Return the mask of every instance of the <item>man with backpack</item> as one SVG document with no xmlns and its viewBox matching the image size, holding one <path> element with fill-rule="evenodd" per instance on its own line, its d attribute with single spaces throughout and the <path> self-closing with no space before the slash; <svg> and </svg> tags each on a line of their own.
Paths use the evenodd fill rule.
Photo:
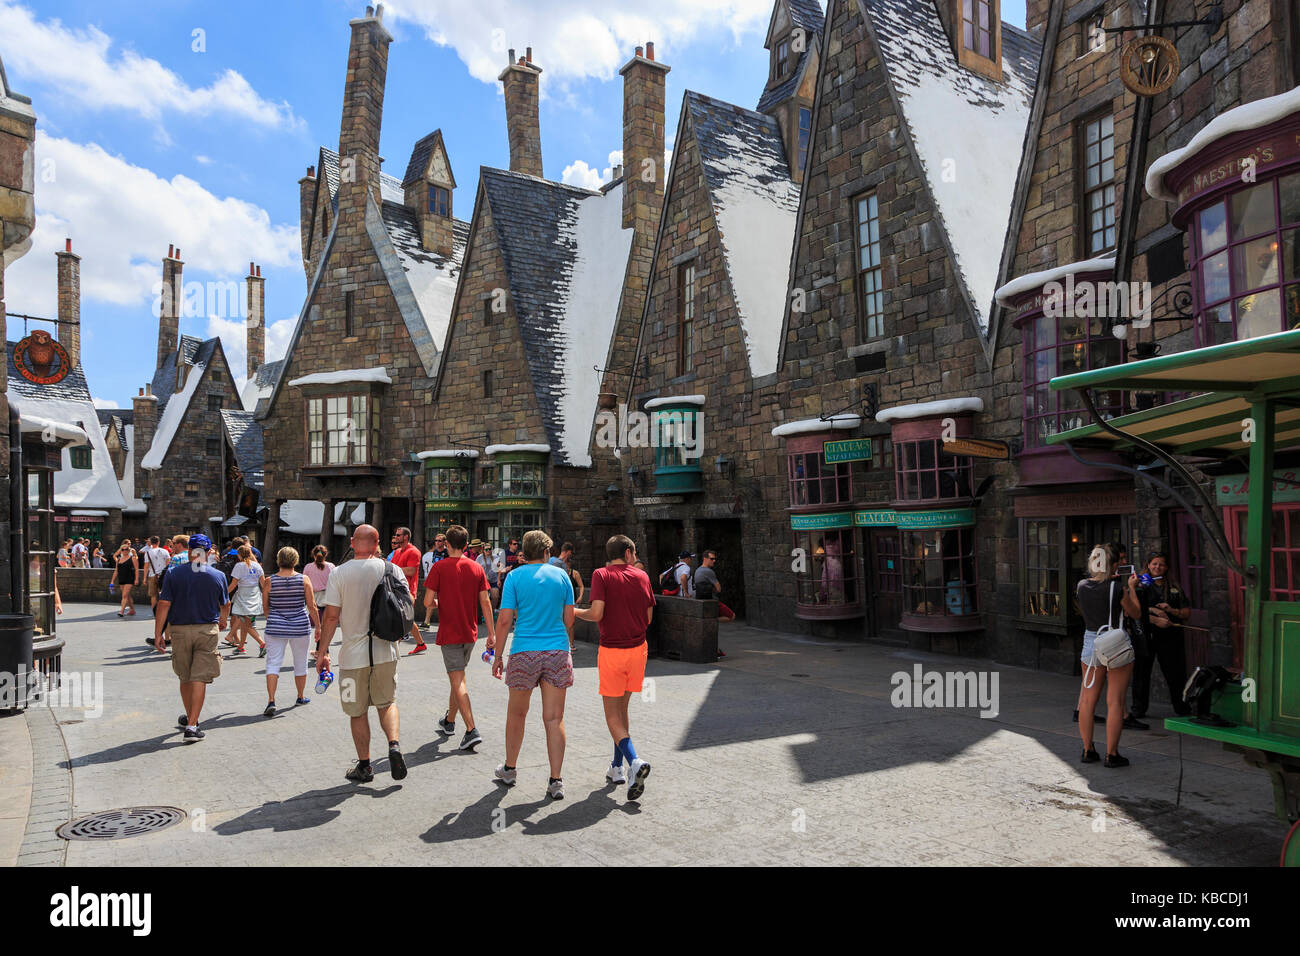
<svg viewBox="0 0 1300 956">
<path fill-rule="evenodd" d="M 403 572 L 379 555 L 379 531 L 365 523 L 357 527 L 350 541 L 355 558 L 338 566 L 330 576 L 326 587 L 325 608 L 316 650 L 318 674 L 330 670 L 329 648 L 336 629 L 342 631 L 338 678 L 341 706 L 349 718 L 358 763 L 345 776 L 360 784 L 374 779 L 370 761 L 370 737 L 369 708 L 374 705 L 388 743 L 389 767 L 394 780 L 402 780 L 408 772 L 399 744 L 399 714 L 395 701 L 398 652 L 397 643 L 408 632 L 414 619 L 414 606 Z"/>
<path fill-rule="evenodd" d="M 690 561 L 694 556 L 692 552 L 684 550 L 679 555 L 679 559 L 675 564 L 660 575 L 660 585 L 662 594 L 672 596 L 693 597 L 694 593 L 692 573 Z"/>
</svg>

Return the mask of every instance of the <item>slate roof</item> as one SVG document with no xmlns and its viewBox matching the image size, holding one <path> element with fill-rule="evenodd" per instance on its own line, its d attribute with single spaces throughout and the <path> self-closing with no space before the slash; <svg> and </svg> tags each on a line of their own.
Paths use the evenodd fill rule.
<svg viewBox="0 0 1300 956">
<path fill-rule="evenodd" d="M 554 462 L 585 467 L 590 464 L 590 440 L 600 376 L 590 367 L 604 362 L 616 319 L 632 232 L 621 228 L 621 181 L 599 192 L 505 170 L 482 168 L 479 181 L 491 215 L 505 267 L 513 305 Z"/>
<path fill-rule="evenodd" d="M 794 68 L 786 78 L 775 86 L 765 89 L 755 109 L 762 112 L 791 97 L 803 81 L 805 72 L 824 28 L 824 17 L 818 0 L 789 0 L 788 5 L 793 26 L 803 28 L 809 35 L 806 47 L 799 56 Z"/>
<path fill-rule="evenodd" d="M 156 373 L 151 388 L 158 399 L 157 422 L 155 434 L 149 450 L 142 460 L 142 467 L 148 470 L 160 469 L 171 444 L 182 425 L 189 407 L 179 407 L 174 411 L 169 410 L 171 400 L 176 394 L 176 368 L 177 352 L 171 352 Z M 180 353 L 186 356 L 190 367 L 187 373 L 183 395 L 192 396 L 220 346 L 220 338 L 214 338 L 202 341 L 192 336 L 181 336 Z"/>
<path fill-rule="evenodd" d="M 133 425 L 133 409 L 112 408 L 104 409 L 97 408 L 96 412 L 100 423 L 105 429 L 104 433 L 106 438 L 108 428 L 112 428 L 117 434 L 121 446 L 125 452 L 129 452 L 128 440 L 126 433 L 126 425 Z"/>
<path fill-rule="evenodd" d="M 240 396 L 244 409 L 254 410 L 258 402 L 269 397 L 274 390 L 284 366 L 284 359 L 263 363 L 246 383 Z"/>
<path fill-rule="evenodd" d="M 428 169 L 432 157 L 434 144 L 441 140 L 441 129 L 432 132 L 417 142 L 413 148 L 404 177 L 401 182 L 403 188 L 415 181 L 422 179 Z M 454 185 L 454 175 L 452 175 L 452 185 Z"/>
<path fill-rule="evenodd" d="M 6 355 L 8 379 L 8 388 L 22 395 L 40 399 L 82 401 L 91 402 L 91 397 L 81 365 L 74 366 L 60 382 L 50 385 L 43 385 L 32 382 L 18 372 L 14 362 L 14 349 L 18 343 L 11 341 L 6 341 Z"/>
<path fill-rule="evenodd" d="M 222 409 L 221 413 L 227 438 L 234 450 L 235 459 L 247 486 L 261 491 L 264 487 L 264 463 L 265 457 L 262 425 L 254 420 L 253 412 L 227 409 Z"/>
<path fill-rule="evenodd" d="M 328 189 L 332 208 L 337 211 L 337 199 L 340 171 L 338 155 L 336 151 L 321 146 L 319 163 L 324 181 Z M 380 190 L 383 201 L 401 204 L 404 202 L 404 190 L 401 181 L 381 171 L 380 176 Z"/>
<path fill-rule="evenodd" d="M 168 353 L 161 366 L 156 369 L 151 384 L 151 390 L 158 400 L 158 412 L 160 417 L 176 386 L 176 370 L 177 350 Z M 179 351 L 186 361 L 192 365 L 197 363 L 205 365 L 210 361 L 217 339 L 201 340 L 194 336 L 182 335 L 180 340 Z"/>
</svg>

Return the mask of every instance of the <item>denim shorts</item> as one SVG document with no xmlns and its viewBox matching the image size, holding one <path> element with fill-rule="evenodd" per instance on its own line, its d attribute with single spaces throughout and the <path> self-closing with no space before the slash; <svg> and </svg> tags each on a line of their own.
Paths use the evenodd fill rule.
<svg viewBox="0 0 1300 956">
<path fill-rule="evenodd" d="M 1097 635 L 1095 631 L 1091 630 L 1085 630 L 1083 637 L 1083 644 L 1081 656 L 1081 661 L 1084 667 L 1095 666 L 1100 666 L 1099 662 L 1095 659 L 1094 650 L 1094 643 Z"/>
</svg>

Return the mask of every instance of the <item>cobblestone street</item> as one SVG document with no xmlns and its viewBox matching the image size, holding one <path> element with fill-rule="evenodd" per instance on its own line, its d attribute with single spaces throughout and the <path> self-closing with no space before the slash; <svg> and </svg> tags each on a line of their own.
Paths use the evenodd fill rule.
<svg viewBox="0 0 1300 956">
<path fill-rule="evenodd" d="M 973 864 L 1272 865 L 1283 835 L 1264 776 L 1207 741 L 1182 740 L 1183 805 L 1174 806 L 1179 774 L 1179 738 L 1162 730 L 1125 733 L 1121 748 L 1134 762 L 1126 771 L 1078 764 L 1079 741 L 1070 719 L 1077 679 L 1000 667 L 1000 714 L 987 720 L 970 710 L 902 709 L 890 706 L 890 675 L 920 662 L 926 670 L 979 670 L 980 664 L 876 645 L 819 642 L 745 627 L 722 628 L 726 660 L 713 668 L 652 659 L 653 701 L 632 701 L 633 740 L 655 769 L 639 806 L 603 780 L 611 748 L 596 692 L 595 648 L 580 645 L 567 706 L 566 800 L 553 804 L 544 798 L 547 772 L 539 702 L 534 699 L 515 789 L 507 790 L 489 779 L 502 750 L 506 690 L 475 660 L 469 687 L 485 742 L 476 756 L 459 753 L 433 727 L 446 701 L 447 681 L 437 652 L 400 662 L 398 702 L 410 776 L 394 784 L 382 759 L 372 785 L 345 782 L 352 748 L 336 690 L 266 720 L 262 661 L 226 660 L 204 708 L 205 741 L 186 747 L 171 726 L 180 707 L 168 659 L 144 648 L 152 619 L 120 620 L 105 606 L 71 605 L 60 622 L 65 672 L 103 673 L 104 712 L 96 719 L 75 708 L 32 707 L 25 716 L 0 721 L 0 748 L 14 753 L 20 734 L 31 740 L 33 790 L 22 785 L 23 761 L 6 759 L 5 804 L 32 810 L 0 816 L 0 849 L 21 862 L 88 866 L 503 863 L 588 864 Z M 175 806 L 191 814 L 191 823 L 120 841 L 62 843 L 52 830 L 68 817 L 145 804 Z M 291 674 L 281 676 L 280 704 L 293 701 Z M 55 719 L 73 766 L 69 783 Z"/>
</svg>

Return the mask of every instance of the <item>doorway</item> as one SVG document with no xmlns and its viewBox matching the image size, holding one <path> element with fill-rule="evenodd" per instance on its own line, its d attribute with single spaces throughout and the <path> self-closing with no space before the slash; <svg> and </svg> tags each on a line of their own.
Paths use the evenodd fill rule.
<svg viewBox="0 0 1300 956">
<path fill-rule="evenodd" d="M 871 589 L 869 613 L 872 637 L 880 637 L 884 631 L 898 631 L 901 615 L 902 598 L 901 589 L 901 549 L 899 532 L 891 530 L 874 530 L 869 532 L 870 546 L 868 553 Z"/>
<path fill-rule="evenodd" d="M 677 562 L 679 553 L 684 549 L 684 526 L 681 520 L 656 520 L 649 523 L 649 540 L 646 547 L 653 560 L 647 560 L 647 569 L 653 583 L 657 586 L 659 574 L 670 568 Z"/>
<path fill-rule="evenodd" d="M 1068 612 L 1066 616 L 1068 634 L 1076 651 L 1073 655 L 1073 674 L 1082 674 L 1080 659 L 1085 627 L 1082 615 L 1079 611 L 1075 591 L 1078 582 L 1088 576 L 1088 558 L 1094 546 L 1113 543 L 1119 545 L 1125 561 L 1131 561 L 1127 543 L 1131 522 L 1130 516 L 1112 515 L 1071 516 L 1067 521 L 1068 543 L 1068 572 L 1064 582 L 1069 594 Z"/>
<path fill-rule="evenodd" d="M 718 559 L 714 569 L 721 586 L 720 599 L 730 607 L 739 619 L 745 618 L 745 585 L 741 523 L 741 519 L 702 519 L 696 521 L 698 546 L 696 567 L 700 566 L 704 550 L 717 551 Z"/>
</svg>

